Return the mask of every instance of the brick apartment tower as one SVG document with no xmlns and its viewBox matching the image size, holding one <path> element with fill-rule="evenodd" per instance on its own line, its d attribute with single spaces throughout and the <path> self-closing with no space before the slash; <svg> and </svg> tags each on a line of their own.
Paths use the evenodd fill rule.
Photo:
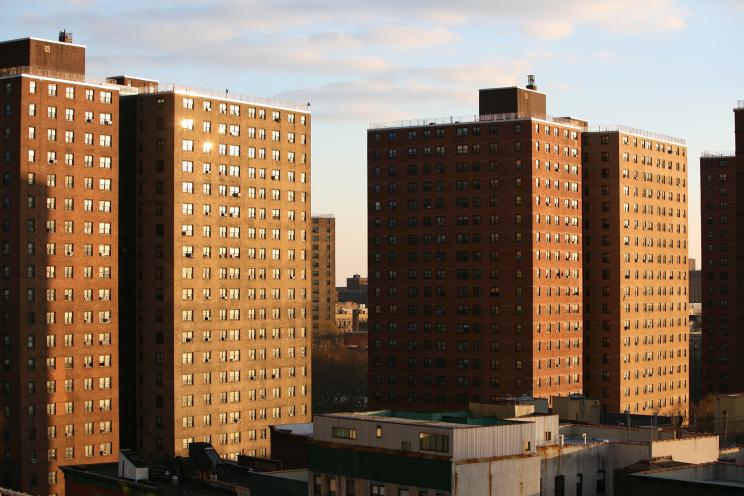
<svg viewBox="0 0 744 496">
<path fill-rule="evenodd" d="M 741 254 L 744 244 L 744 173 L 740 170 L 744 163 L 744 101 L 739 101 L 734 111 L 736 153 L 711 153 L 703 155 L 700 160 L 701 185 L 702 257 L 702 328 L 703 332 L 702 381 L 703 393 L 738 393 L 744 391 L 744 335 L 740 328 L 744 318 L 744 271 L 740 270 L 742 266 Z"/>
<path fill-rule="evenodd" d="M 116 461 L 118 454 L 118 247 L 118 137 L 119 89 L 113 85 L 85 83 L 85 46 L 72 44 L 68 33 L 60 33 L 60 42 L 29 38 L 0 42 L 0 99 L 3 109 L 0 126 L 3 130 L 2 159 L 0 254 L 2 306 L 0 333 L 2 359 L 0 405 L 0 485 L 37 494 L 62 495 L 65 490 L 59 465 Z"/>
<path fill-rule="evenodd" d="M 135 272 L 137 384 L 136 391 L 137 452 L 146 457 L 187 455 L 188 442 L 211 442 L 221 455 L 234 458 L 239 454 L 265 456 L 269 453 L 268 425 L 310 421 L 310 240 L 310 114 L 305 110 L 273 106 L 231 95 L 204 94 L 184 89 L 151 86 L 146 82 L 134 82 L 143 86 L 141 94 L 123 99 L 129 116 L 136 122 L 136 132 L 126 145 L 127 169 L 135 178 L 126 182 L 135 191 L 132 203 L 126 205 L 135 221 L 132 255 Z"/>
<path fill-rule="evenodd" d="M 586 123 L 568 118 L 551 118 L 546 115 L 546 96 L 531 85 L 526 89 L 516 87 L 481 90 L 479 116 L 373 125 L 368 133 L 369 353 L 369 406 L 430 410 L 464 407 L 468 401 L 489 401 L 505 395 L 532 394 L 538 398 L 582 392 L 581 163 L 581 131 Z"/>
<path fill-rule="evenodd" d="M 336 288 L 335 283 L 335 218 L 331 215 L 318 215 L 312 217 L 312 314 L 313 324 L 313 336 L 333 334 L 337 332 L 335 321 Z"/>
<path fill-rule="evenodd" d="M 601 400 L 602 409 L 609 412 L 629 411 L 634 414 L 687 415 L 689 406 L 688 361 L 688 312 L 687 149 L 682 140 L 622 127 L 612 128 L 606 131 L 586 132 L 583 137 L 584 231 L 584 303 L 585 357 L 584 362 L 585 394 Z"/>
</svg>

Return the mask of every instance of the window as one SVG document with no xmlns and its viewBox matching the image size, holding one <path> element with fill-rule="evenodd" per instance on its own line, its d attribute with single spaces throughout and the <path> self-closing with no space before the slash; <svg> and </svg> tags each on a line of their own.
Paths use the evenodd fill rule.
<svg viewBox="0 0 744 496">
<path fill-rule="evenodd" d="M 357 440 L 357 433 L 356 429 L 351 428 L 337 427 L 332 427 L 332 437 L 336 438 L 353 440 Z"/>
<path fill-rule="evenodd" d="M 449 437 L 446 435 L 423 432 L 419 432 L 419 448 L 424 451 L 449 452 Z"/>
<path fill-rule="evenodd" d="M 370 496 L 385 496 L 385 487 L 384 485 L 376 484 L 371 484 L 370 487 Z"/>
</svg>

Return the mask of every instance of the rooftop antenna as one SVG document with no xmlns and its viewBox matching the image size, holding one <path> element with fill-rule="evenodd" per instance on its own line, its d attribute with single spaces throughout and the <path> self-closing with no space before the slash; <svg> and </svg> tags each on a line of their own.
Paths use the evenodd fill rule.
<svg viewBox="0 0 744 496">
<path fill-rule="evenodd" d="M 72 43 L 73 38 L 73 34 L 63 29 L 63 30 L 59 31 L 58 41 L 64 43 Z"/>
<path fill-rule="evenodd" d="M 537 87 L 535 83 L 535 75 L 531 74 L 527 76 L 528 84 L 527 82 L 526 88 L 530 90 L 537 90 Z"/>
</svg>

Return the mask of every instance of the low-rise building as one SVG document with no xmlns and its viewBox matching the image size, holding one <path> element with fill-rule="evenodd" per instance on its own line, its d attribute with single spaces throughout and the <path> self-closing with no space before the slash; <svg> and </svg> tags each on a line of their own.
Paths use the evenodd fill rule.
<svg viewBox="0 0 744 496">
<path fill-rule="evenodd" d="M 336 328 L 340 333 L 353 332 L 365 332 L 368 328 L 368 309 L 365 304 L 360 304 L 352 301 L 336 302 L 335 319 Z"/>
<path fill-rule="evenodd" d="M 673 494 L 677 496 L 697 495 L 718 496 L 744 494 L 744 465 L 716 462 L 696 465 L 679 463 L 671 461 L 663 461 L 655 464 L 647 463 L 648 469 L 637 471 L 637 468 L 642 468 L 644 464 L 638 464 L 618 473 L 616 477 L 615 494 L 631 494 L 635 496 L 656 496 L 660 494 Z"/>
<path fill-rule="evenodd" d="M 691 464 L 715 462 L 718 457 L 718 437 L 686 433 L 655 427 L 615 427 L 592 424 L 558 424 L 558 415 L 535 414 L 534 405 L 514 401 L 495 404 L 470 403 L 468 411 L 418 413 L 394 410 L 318 415 L 314 416 L 314 433 L 309 445 L 309 474 L 310 494 L 320 496 L 344 494 L 419 496 L 582 494 L 625 494 L 613 492 L 614 471 L 643 460 L 666 459 Z"/>
<path fill-rule="evenodd" d="M 148 463 L 129 450 L 121 450 L 118 463 L 110 463 L 63 466 L 66 495 L 130 496 L 200 496 L 239 495 L 262 496 L 307 496 L 307 470 L 284 470 L 260 471 L 251 466 L 221 458 L 215 449 L 208 443 L 190 443 L 188 457 L 177 457 L 169 462 Z"/>
</svg>

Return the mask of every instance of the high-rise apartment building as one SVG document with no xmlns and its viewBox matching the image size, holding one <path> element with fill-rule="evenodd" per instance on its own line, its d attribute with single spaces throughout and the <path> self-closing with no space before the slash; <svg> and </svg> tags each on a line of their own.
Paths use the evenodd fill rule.
<svg viewBox="0 0 744 496">
<path fill-rule="evenodd" d="M 39 494 L 62 495 L 65 490 L 59 465 L 116 461 L 118 452 L 118 241 L 118 187 L 119 87 L 85 81 L 85 46 L 72 44 L 68 33 L 61 33 L 59 42 L 28 38 L 0 43 L 0 128 L 3 134 L 0 194 L 2 198 L 0 240 L 1 290 L 0 352 L 2 356 L 0 404 L 0 485 Z"/>
<path fill-rule="evenodd" d="M 210 94 L 176 87 L 164 88 L 144 83 L 141 93 L 127 99 L 137 131 L 126 146 L 133 161 L 125 165 L 134 178 L 135 197 L 126 206 L 136 218 L 134 246 L 135 283 L 137 378 L 137 452 L 145 458 L 187 454 L 190 441 L 210 441 L 221 455 L 234 458 L 240 453 L 265 456 L 269 451 L 268 425 L 310 421 L 310 216 L 310 113 L 305 109 L 280 106 L 231 94 Z"/>
<path fill-rule="evenodd" d="M 744 191 L 744 173 L 739 170 L 744 163 L 744 101 L 739 101 L 734 111 L 735 121 L 735 152 L 725 153 L 707 153 L 700 158 L 701 187 L 702 285 L 702 348 L 702 385 L 703 393 L 736 393 L 744 390 L 744 342 L 741 337 L 740 325 L 744 318 L 744 271 L 739 270 L 739 255 L 744 245 L 744 216 L 741 198 Z"/>
<path fill-rule="evenodd" d="M 584 390 L 588 396 L 599 399 L 605 411 L 686 415 L 689 407 L 688 362 L 688 315 L 687 150 L 683 140 L 623 127 L 583 133 L 584 244 L 584 337 L 585 341 Z"/>
<path fill-rule="evenodd" d="M 689 260 L 689 303 L 702 303 L 702 271 L 696 267 L 696 260 L 691 258 Z"/>
<path fill-rule="evenodd" d="M 410 408 L 433 410 L 461 407 L 472 401 L 487 401 L 508 394 L 530 393 L 540 398 L 582 392 L 581 163 L 581 132 L 586 123 L 568 118 L 552 118 L 546 115 L 546 96 L 533 86 L 481 90 L 479 115 L 372 125 L 368 132 L 369 367 L 369 400 L 371 407 Z"/>
<path fill-rule="evenodd" d="M 336 290 L 335 281 L 335 219 L 333 215 L 318 215 L 312 217 L 312 327 L 314 336 L 334 334 L 337 332 L 335 321 Z"/>
</svg>

